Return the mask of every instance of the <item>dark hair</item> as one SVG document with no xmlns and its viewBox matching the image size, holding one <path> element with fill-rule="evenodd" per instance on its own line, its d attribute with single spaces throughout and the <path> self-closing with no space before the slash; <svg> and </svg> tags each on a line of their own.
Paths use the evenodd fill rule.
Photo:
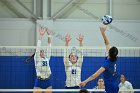
<svg viewBox="0 0 140 93">
<path fill-rule="evenodd" d="M 82 89 L 78 92 L 81 93 L 88 93 L 90 92 L 86 89 Z"/>
<path fill-rule="evenodd" d="M 30 57 L 25 60 L 25 63 L 30 63 L 28 62 L 33 60 L 31 59 L 33 59 L 35 55 L 35 51 Z"/>
<path fill-rule="evenodd" d="M 117 61 L 118 49 L 117 48 L 113 46 L 113 48 L 112 46 L 109 50 L 109 55 L 111 62 L 113 62 Z"/>
<path fill-rule="evenodd" d="M 104 79 L 103 77 L 99 77 L 98 80 L 101 79 L 105 80 Z"/>
<path fill-rule="evenodd" d="M 120 77 L 121 77 L 121 75 L 125 76 L 124 77 L 126 82 L 127 79 L 126 76 L 127 75 L 121 74 Z"/>
<path fill-rule="evenodd" d="M 72 53 L 73 53 L 72 51 L 69 55 L 69 61 Z M 78 61 L 78 57 L 76 53 L 76 55 Z"/>
</svg>

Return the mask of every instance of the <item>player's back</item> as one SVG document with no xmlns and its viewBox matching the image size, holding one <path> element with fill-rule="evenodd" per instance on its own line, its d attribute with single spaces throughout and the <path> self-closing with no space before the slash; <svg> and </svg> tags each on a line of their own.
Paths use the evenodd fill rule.
<svg viewBox="0 0 140 93">
<path fill-rule="evenodd" d="M 115 62 L 111 62 L 110 59 L 106 59 L 102 67 L 106 68 L 105 69 L 105 71 L 103 73 L 104 81 L 110 80 L 114 79 L 114 77 L 116 73 L 116 60 Z"/>
<path fill-rule="evenodd" d="M 105 85 L 105 89 L 106 93 L 118 93 L 119 88 L 117 83 L 116 82 L 116 78 L 117 80 L 118 76 L 116 72 L 116 61 L 112 62 L 109 58 L 107 59 L 106 59 L 103 65 L 101 66 L 105 68 L 105 72 L 104 70 L 103 74 Z"/>
</svg>

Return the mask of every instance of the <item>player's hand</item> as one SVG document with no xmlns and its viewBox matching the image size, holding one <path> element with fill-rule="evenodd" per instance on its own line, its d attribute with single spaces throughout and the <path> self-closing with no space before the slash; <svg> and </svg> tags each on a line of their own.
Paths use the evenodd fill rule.
<svg viewBox="0 0 140 93">
<path fill-rule="evenodd" d="M 80 33 L 78 38 L 76 38 L 79 42 L 83 42 L 84 36 L 81 34 Z"/>
<path fill-rule="evenodd" d="M 46 31 L 45 28 L 41 27 L 39 30 L 41 41 Z"/>
<path fill-rule="evenodd" d="M 81 34 L 80 33 L 78 38 L 76 38 L 79 42 L 80 46 L 84 45 L 83 44 L 83 42 L 84 36 Z"/>
<path fill-rule="evenodd" d="M 84 81 L 79 84 L 81 86 L 85 86 L 87 83 Z"/>
<path fill-rule="evenodd" d="M 100 28 L 101 33 L 105 33 L 107 26 L 103 24 L 101 24 L 99 28 Z"/>
<path fill-rule="evenodd" d="M 66 34 L 65 38 L 65 42 L 68 43 L 70 42 L 71 38 L 69 34 Z"/>
<path fill-rule="evenodd" d="M 45 30 L 47 33 L 47 35 L 51 35 L 51 34 L 48 28 L 45 28 Z"/>
</svg>

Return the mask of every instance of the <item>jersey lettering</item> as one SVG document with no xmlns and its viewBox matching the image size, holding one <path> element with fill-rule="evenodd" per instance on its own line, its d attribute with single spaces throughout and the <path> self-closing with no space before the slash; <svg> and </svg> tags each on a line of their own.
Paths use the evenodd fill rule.
<svg viewBox="0 0 140 93">
<path fill-rule="evenodd" d="M 116 63 L 114 66 L 114 71 L 113 76 L 117 75 L 116 74 Z"/>
<path fill-rule="evenodd" d="M 47 61 L 42 61 L 42 66 L 47 66 Z"/>
<path fill-rule="evenodd" d="M 76 74 L 76 69 L 72 69 L 72 73 L 71 71 L 72 74 Z"/>
</svg>

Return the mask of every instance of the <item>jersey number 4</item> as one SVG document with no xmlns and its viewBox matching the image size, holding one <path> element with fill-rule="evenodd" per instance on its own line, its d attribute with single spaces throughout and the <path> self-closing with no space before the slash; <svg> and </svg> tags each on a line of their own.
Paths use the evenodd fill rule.
<svg viewBox="0 0 140 93">
<path fill-rule="evenodd" d="M 72 69 L 72 73 L 71 71 L 72 74 L 76 74 L 76 69 Z"/>
</svg>

